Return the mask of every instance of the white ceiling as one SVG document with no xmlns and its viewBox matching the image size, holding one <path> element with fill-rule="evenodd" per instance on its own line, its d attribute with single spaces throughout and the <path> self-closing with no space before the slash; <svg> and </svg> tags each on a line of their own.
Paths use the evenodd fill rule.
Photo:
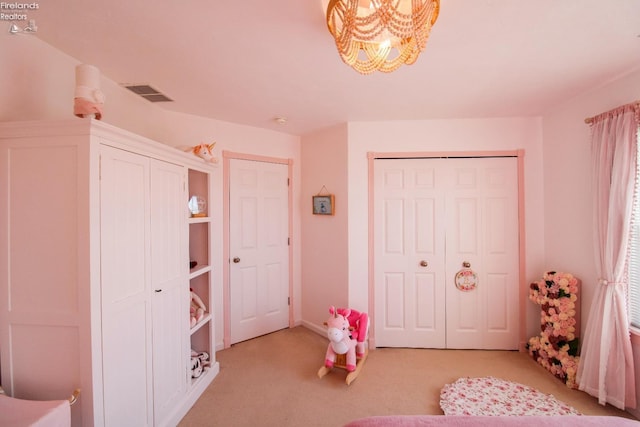
<svg viewBox="0 0 640 427">
<path fill-rule="evenodd" d="M 640 67 L 640 0 L 442 0 L 440 15 L 424 52 L 414 65 L 404 66 L 392 73 L 362 76 L 341 62 L 327 28 L 321 0 L 195 0 L 164 2 L 152 0 L 59 0 L 39 3 L 39 9 L 28 14 L 37 20 L 39 38 L 84 63 L 96 65 L 107 78 L 119 83 L 150 83 L 175 101 L 155 105 L 176 111 L 300 135 L 342 122 L 411 119 L 534 116 L 565 100 Z M 289 119 L 285 125 L 276 124 L 273 119 L 280 116 Z"/>
</svg>

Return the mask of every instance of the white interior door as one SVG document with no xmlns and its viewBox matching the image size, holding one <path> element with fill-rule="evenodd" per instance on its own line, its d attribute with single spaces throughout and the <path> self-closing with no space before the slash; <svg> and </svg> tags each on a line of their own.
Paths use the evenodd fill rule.
<svg viewBox="0 0 640 427">
<path fill-rule="evenodd" d="M 230 338 L 232 344 L 288 327 L 289 311 L 289 246 L 288 225 L 289 221 L 288 196 L 288 166 L 283 164 L 234 159 L 230 161 L 230 251 Z"/>
<path fill-rule="evenodd" d="M 440 348 L 517 349 L 518 303 L 518 227 L 517 158 L 461 158 L 457 159 L 410 159 L 376 160 L 374 180 L 375 261 L 376 346 Z M 478 278 L 477 287 L 469 292 L 456 288 L 455 277 L 465 262 Z"/>
</svg>

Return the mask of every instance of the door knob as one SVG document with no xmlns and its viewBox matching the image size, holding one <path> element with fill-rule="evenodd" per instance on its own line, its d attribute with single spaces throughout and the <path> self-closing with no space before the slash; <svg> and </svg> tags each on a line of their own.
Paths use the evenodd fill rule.
<svg viewBox="0 0 640 427">
<path fill-rule="evenodd" d="M 426 267 L 428 266 L 428 262 L 426 260 L 422 260 L 421 262 L 420 260 L 420 266 L 422 267 Z"/>
<path fill-rule="evenodd" d="M 240 258 L 238 257 L 234 257 L 233 260 L 234 263 L 238 263 L 240 262 Z"/>
<path fill-rule="evenodd" d="M 470 268 L 471 264 L 469 263 L 471 262 L 465 261 L 462 263 L 463 267 L 468 268 Z"/>
</svg>

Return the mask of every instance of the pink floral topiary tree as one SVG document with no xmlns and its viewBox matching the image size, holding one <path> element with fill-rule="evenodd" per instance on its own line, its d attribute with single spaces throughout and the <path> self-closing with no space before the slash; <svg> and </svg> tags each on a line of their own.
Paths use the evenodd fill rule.
<svg viewBox="0 0 640 427">
<path fill-rule="evenodd" d="M 530 339 L 527 345 L 528 352 L 536 361 L 571 388 L 577 388 L 576 376 L 579 359 L 579 315 L 580 309 L 578 297 L 580 281 L 569 273 L 551 271 L 546 273 L 540 281 L 531 283 L 529 297 L 534 303 L 541 305 L 541 334 Z"/>
</svg>

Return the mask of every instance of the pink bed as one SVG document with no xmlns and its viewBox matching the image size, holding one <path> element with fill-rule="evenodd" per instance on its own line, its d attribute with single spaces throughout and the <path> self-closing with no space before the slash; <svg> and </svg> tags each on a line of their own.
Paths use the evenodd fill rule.
<svg viewBox="0 0 640 427">
<path fill-rule="evenodd" d="M 354 420 L 343 427 L 427 427 L 431 426 L 464 427 L 478 426 L 497 427 L 509 427 L 513 426 L 524 427 L 585 427 L 596 426 L 619 427 L 640 427 L 640 421 L 633 420 L 620 417 L 606 416 L 586 416 L 582 415 L 572 416 L 465 416 L 425 415 L 407 415 L 405 416 L 375 416 Z"/>
<path fill-rule="evenodd" d="M 71 421 L 70 404 L 69 400 L 36 401 L 19 399 L 6 396 L 0 394 L 0 426 L 23 427 L 67 427 L 71 425 Z"/>
</svg>

